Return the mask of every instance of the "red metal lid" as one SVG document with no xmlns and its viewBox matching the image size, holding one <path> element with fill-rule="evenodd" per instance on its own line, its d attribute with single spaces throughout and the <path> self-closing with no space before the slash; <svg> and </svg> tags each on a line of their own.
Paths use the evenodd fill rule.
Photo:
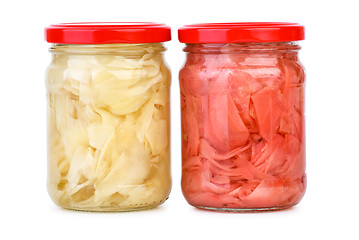
<svg viewBox="0 0 359 240">
<path fill-rule="evenodd" d="M 223 43 L 246 42 L 282 42 L 304 40 L 304 26 L 297 23 L 273 22 L 238 22 L 236 23 L 204 23 L 200 24 L 186 25 L 179 29 L 178 32 L 179 41 L 183 43 Z"/>
<path fill-rule="evenodd" d="M 52 25 L 45 29 L 45 35 L 46 41 L 51 43 L 74 44 L 98 44 L 121 43 L 142 43 L 163 42 L 171 40 L 171 31 L 170 27 L 164 24 L 143 22 L 86 22 L 84 23 L 65 23 Z"/>
</svg>

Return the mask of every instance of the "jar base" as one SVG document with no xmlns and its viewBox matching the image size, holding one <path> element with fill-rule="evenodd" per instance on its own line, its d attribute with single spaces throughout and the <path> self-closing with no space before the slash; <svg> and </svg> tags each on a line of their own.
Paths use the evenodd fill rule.
<svg viewBox="0 0 359 240">
<path fill-rule="evenodd" d="M 85 208 L 73 207 L 64 207 L 62 206 L 63 209 L 75 211 L 84 212 L 126 212 L 141 211 L 153 209 L 159 206 L 160 205 L 153 205 L 149 206 L 144 206 L 127 208 L 123 208 L 105 207 L 90 207 Z"/>
<path fill-rule="evenodd" d="M 168 198 L 168 197 L 160 201 L 153 202 L 150 204 L 135 204 L 119 207 L 121 206 L 72 206 L 57 204 L 60 207 L 67 210 L 77 211 L 84 212 L 127 212 L 140 211 L 153 209 L 163 204 Z"/>
<path fill-rule="evenodd" d="M 219 208 L 211 207 L 197 206 L 193 206 L 200 209 L 214 211 L 219 212 L 238 213 L 244 213 L 259 212 L 278 211 L 287 209 L 292 207 L 292 205 L 288 205 L 288 206 L 267 207 L 261 208 Z"/>
</svg>

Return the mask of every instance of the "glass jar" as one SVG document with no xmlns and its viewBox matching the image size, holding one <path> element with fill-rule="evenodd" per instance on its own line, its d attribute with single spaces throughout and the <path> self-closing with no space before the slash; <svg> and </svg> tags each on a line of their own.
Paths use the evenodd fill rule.
<svg viewBox="0 0 359 240">
<path fill-rule="evenodd" d="M 53 25 L 46 29 L 46 40 L 51 43 L 52 61 L 47 70 L 46 84 L 47 88 L 48 136 L 48 192 L 55 203 L 63 208 L 90 211 L 127 211 L 153 208 L 163 203 L 168 197 L 171 188 L 170 161 L 170 72 L 164 61 L 163 54 L 165 48 L 162 42 L 170 41 L 170 28 L 162 24 L 142 23 L 78 23 Z"/>
<path fill-rule="evenodd" d="M 280 23 L 226 23 L 221 24 L 201 24 L 185 26 L 179 30 L 179 40 L 185 44 L 186 61 L 179 75 L 181 98 L 182 151 L 182 191 L 189 204 L 199 208 L 222 211 L 258 211 L 283 209 L 296 205 L 303 197 L 306 187 L 305 155 L 304 106 L 304 85 L 305 75 L 304 70 L 298 58 L 298 51 L 300 47 L 296 41 L 304 40 L 304 27 L 298 24 Z"/>
</svg>

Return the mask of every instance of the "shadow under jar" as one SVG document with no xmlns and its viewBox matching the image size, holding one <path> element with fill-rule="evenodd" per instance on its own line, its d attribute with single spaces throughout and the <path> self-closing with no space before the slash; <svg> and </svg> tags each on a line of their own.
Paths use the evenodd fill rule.
<svg viewBox="0 0 359 240">
<path fill-rule="evenodd" d="M 181 97 L 182 153 L 182 191 L 189 204 L 199 208 L 221 211 L 259 211 L 284 209 L 296 205 L 303 197 L 306 187 L 305 158 L 304 99 L 304 86 L 305 74 L 298 57 L 300 47 L 296 41 L 304 39 L 304 29 L 302 25 L 286 23 L 226 23 L 221 24 L 201 24 L 185 26 L 179 30 L 179 40 L 185 44 L 186 62 L 179 74 Z"/>
<path fill-rule="evenodd" d="M 171 188 L 170 165 L 170 72 L 163 59 L 164 46 L 162 42 L 170 40 L 170 28 L 164 25 L 147 23 L 86 23 L 82 24 L 67 24 L 53 25 L 46 29 L 47 41 L 53 43 L 50 49 L 52 60 L 47 70 L 46 84 L 47 88 L 48 136 L 48 192 L 55 203 L 63 208 L 90 211 L 127 211 L 153 208 L 163 203 L 168 197 Z"/>
</svg>

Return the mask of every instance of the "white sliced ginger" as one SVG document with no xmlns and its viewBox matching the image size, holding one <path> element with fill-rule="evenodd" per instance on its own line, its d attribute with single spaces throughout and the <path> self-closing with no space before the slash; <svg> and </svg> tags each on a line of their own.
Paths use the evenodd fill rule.
<svg viewBox="0 0 359 240">
<path fill-rule="evenodd" d="M 154 54 L 155 48 L 151 46 L 143 50 L 143 55 L 137 57 L 130 54 L 118 55 L 73 55 L 59 54 L 54 57 L 54 62 L 48 69 L 47 85 L 49 108 L 49 177 L 48 181 L 50 194 L 56 203 L 64 207 L 86 209 L 98 209 L 104 206 L 123 209 L 154 204 L 164 201 L 170 191 L 169 132 L 169 97 L 170 77 L 169 72 L 163 61 L 161 54 Z M 133 45 L 128 45 L 129 49 L 135 49 Z"/>
</svg>

